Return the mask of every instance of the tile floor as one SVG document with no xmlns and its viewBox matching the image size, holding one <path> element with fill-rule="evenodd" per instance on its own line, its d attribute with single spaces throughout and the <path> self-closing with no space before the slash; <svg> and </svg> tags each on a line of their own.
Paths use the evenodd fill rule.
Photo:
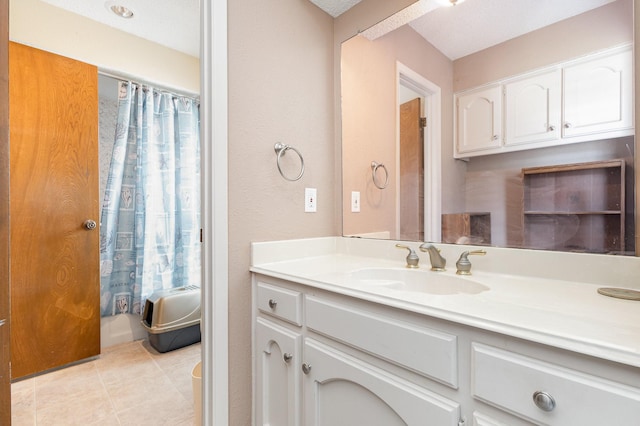
<svg viewBox="0 0 640 426">
<path fill-rule="evenodd" d="M 104 349 L 102 355 L 97 359 L 12 384 L 12 426 L 53 425 L 57 426 L 86 425 L 116 426 L 127 425 L 150 425 L 192 426 L 194 422 L 193 397 L 191 371 L 201 358 L 200 343 L 165 353 L 158 353 L 145 339 Z"/>
</svg>

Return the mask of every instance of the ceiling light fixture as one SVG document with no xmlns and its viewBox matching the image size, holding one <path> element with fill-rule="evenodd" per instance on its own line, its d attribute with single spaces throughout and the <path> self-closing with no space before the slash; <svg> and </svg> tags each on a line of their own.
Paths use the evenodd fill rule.
<svg viewBox="0 0 640 426">
<path fill-rule="evenodd" d="M 122 18 L 128 19 L 133 17 L 134 15 L 133 11 L 124 6 L 120 5 L 113 5 L 109 7 L 111 8 L 110 9 L 113 13 Z"/>
<path fill-rule="evenodd" d="M 440 6 L 445 7 L 449 7 L 458 5 L 464 2 L 466 0 L 435 0 L 435 3 Z"/>
</svg>

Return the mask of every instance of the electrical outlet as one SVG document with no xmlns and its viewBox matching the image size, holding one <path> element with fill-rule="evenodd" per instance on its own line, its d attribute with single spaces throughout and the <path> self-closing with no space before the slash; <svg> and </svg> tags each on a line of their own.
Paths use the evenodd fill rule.
<svg viewBox="0 0 640 426">
<path fill-rule="evenodd" d="M 317 210 L 317 192 L 316 188 L 305 188 L 305 212 L 316 212 Z"/>
<path fill-rule="evenodd" d="M 351 196 L 351 212 L 360 212 L 360 192 L 358 191 L 352 191 Z"/>
</svg>

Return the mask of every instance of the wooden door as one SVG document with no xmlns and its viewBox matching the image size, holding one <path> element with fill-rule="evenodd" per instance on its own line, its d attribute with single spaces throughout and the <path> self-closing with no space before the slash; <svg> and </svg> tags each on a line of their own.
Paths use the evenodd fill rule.
<svg viewBox="0 0 640 426">
<path fill-rule="evenodd" d="M 8 59 L 8 19 L 9 9 L 8 0 L 0 0 L 0 346 L 0 425 L 7 425 L 11 423 L 10 374 L 10 329 L 9 322 L 10 317 L 9 292 L 9 142 Z"/>
<path fill-rule="evenodd" d="M 99 229 L 88 230 L 84 225 L 85 220 L 99 221 L 98 188 L 98 140 L 97 69 L 93 66 L 19 44 L 9 43 L 10 106 L 11 242 L 11 344 L 12 378 L 18 378 L 98 355 L 100 350 L 99 269 Z"/>
<path fill-rule="evenodd" d="M 400 105 L 400 176 L 399 183 L 400 205 L 400 240 L 424 241 L 424 143 L 423 128 L 421 124 L 421 99 L 417 98 L 413 100 Z"/>
</svg>

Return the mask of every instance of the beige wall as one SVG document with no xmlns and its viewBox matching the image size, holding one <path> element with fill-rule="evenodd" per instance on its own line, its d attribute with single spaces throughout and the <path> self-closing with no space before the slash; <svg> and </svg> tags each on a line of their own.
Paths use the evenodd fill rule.
<svg viewBox="0 0 640 426">
<path fill-rule="evenodd" d="M 246 0 L 228 2 L 229 82 L 229 326 L 230 425 L 249 425 L 251 418 L 251 323 L 250 242 L 259 241 L 337 235 L 334 221 L 336 182 L 334 178 L 333 103 L 333 19 L 308 1 L 276 0 Z M 274 148 L 276 141 L 292 145 L 303 154 L 306 166 L 305 174 L 298 182 L 285 181 L 278 173 Z M 317 213 L 304 213 L 304 187 L 317 188 Z M 297 161 L 294 154 L 287 153 L 285 160 Z"/>
<path fill-rule="evenodd" d="M 10 0 L 10 40 L 85 62 L 96 66 L 101 70 L 108 70 L 125 77 L 143 79 L 144 81 L 192 93 L 199 93 L 199 59 L 128 34 L 110 27 L 37 0 Z"/>
<path fill-rule="evenodd" d="M 459 91 L 580 56 L 621 43 L 633 41 L 633 31 L 632 0 L 620 0 L 569 19 L 454 61 L 454 91 Z"/>
</svg>

